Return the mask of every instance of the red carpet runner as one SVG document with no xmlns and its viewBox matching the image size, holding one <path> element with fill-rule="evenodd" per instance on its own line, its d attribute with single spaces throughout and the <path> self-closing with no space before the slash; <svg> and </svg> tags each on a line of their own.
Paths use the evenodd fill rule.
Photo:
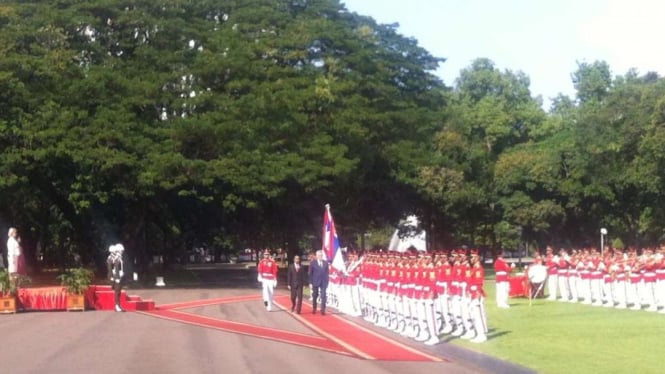
<svg viewBox="0 0 665 374">
<path fill-rule="evenodd" d="M 311 305 L 303 304 L 302 315 L 292 314 L 292 316 L 321 336 L 315 336 L 243 323 L 216 319 L 185 312 L 175 309 L 180 309 L 222 304 L 236 302 L 243 302 L 260 300 L 260 296 L 256 295 L 192 301 L 161 306 L 157 306 L 155 310 L 140 312 L 146 315 L 208 328 L 307 347 L 344 355 L 373 360 L 410 361 L 443 361 L 442 359 L 417 350 L 376 333 L 338 315 L 328 313 L 326 316 L 311 314 Z M 276 304 L 286 310 L 290 303 L 289 296 L 279 296 L 274 299 Z"/>
<path fill-rule="evenodd" d="M 442 361 L 442 359 L 414 349 L 370 330 L 338 315 L 329 313 L 325 316 L 318 314 L 312 314 L 311 305 L 304 303 L 301 315 L 294 314 L 295 317 L 315 331 L 346 348 L 352 353 L 359 357 L 372 360 L 409 361 Z M 290 298 L 286 296 L 280 296 L 275 298 L 276 303 L 286 310 L 290 309 Z"/>
</svg>

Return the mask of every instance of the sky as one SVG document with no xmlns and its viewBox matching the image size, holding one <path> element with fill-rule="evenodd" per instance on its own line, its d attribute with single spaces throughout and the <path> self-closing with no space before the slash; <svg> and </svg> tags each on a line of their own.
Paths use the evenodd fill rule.
<svg viewBox="0 0 665 374">
<path fill-rule="evenodd" d="M 523 71 L 530 79 L 532 96 L 541 96 L 547 110 L 551 99 L 561 93 L 574 98 L 575 92 L 570 75 L 577 70 L 578 62 L 607 61 L 614 76 L 624 75 L 633 67 L 642 75 L 652 70 L 665 77 L 665 52 L 661 38 L 665 33 L 665 2 L 657 0 L 387 0 L 341 0 L 349 11 L 372 17 L 380 24 L 399 23 L 398 32 L 407 37 L 412 37 L 434 56 L 447 59 L 435 73 L 449 86 L 453 86 L 461 70 L 469 66 L 474 59 L 482 57 L 490 58 L 500 70 Z"/>
</svg>

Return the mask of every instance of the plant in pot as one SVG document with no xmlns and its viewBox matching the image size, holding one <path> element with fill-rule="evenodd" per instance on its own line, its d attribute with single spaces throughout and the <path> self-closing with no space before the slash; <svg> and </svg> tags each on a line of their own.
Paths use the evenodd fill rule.
<svg viewBox="0 0 665 374">
<path fill-rule="evenodd" d="M 16 301 L 19 288 L 24 285 L 30 283 L 30 279 L 28 276 L 15 274 L 10 274 L 7 269 L 0 270 L 0 313 L 16 313 Z"/>
<path fill-rule="evenodd" d="M 94 276 L 93 271 L 85 268 L 73 268 L 58 276 L 57 278 L 66 289 L 67 291 L 67 311 L 74 310 L 78 310 L 82 311 L 85 310 L 85 297 L 84 295 L 86 291 L 92 283 Z"/>
</svg>

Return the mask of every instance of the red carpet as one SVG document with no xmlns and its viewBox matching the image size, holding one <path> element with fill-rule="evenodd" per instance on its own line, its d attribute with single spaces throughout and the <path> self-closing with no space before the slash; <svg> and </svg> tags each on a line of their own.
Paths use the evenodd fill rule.
<svg viewBox="0 0 665 374">
<path fill-rule="evenodd" d="M 197 300 L 158 306 L 153 310 L 139 313 L 155 317 L 203 327 L 291 344 L 371 360 L 410 361 L 445 361 L 440 358 L 420 351 L 383 336 L 338 315 L 330 314 L 323 316 L 319 314 L 313 315 L 310 304 L 303 304 L 302 315 L 290 314 L 296 319 L 321 336 L 315 336 L 243 323 L 212 318 L 175 310 L 180 309 L 223 304 L 228 303 L 260 300 L 260 295 L 248 295 L 224 298 Z M 277 305 L 286 310 L 290 309 L 290 301 L 288 296 L 277 296 L 274 301 Z"/>
<path fill-rule="evenodd" d="M 260 300 L 262 296 L 260 295 L 247 295 L 243 296 L 210 299 L 198 300 L 155 306 L 159 310 L 180 309 L 198 307 L 203 306 L 218 305 L 222 304 L 256 300 Z"/>
<path fill-rule="evenodd" d="M 346 350 L 334 342 L 322 337 L 302 334 L 288 331 L 269 328 L 225 320 L 221 320 L 173 310 L 156 310 L 144 313 L 150 315 L 157 317 L 199 326 L 266 339 L 308 347 L 332 352 L 341 354 L 350 355 Z"/>
<path fill-rule="evenodd" d="M 442 359 L 417 350 L 372 331 L 340 316 L 329 313 L 324 316 L 312 313 L 311 305 L 303 303 L 302 315 L 293 315 L 315 331 L 346 348 L 351 352 L 360 357 L 373 360 L 410 361 L 442 361 Z M 291 303 L 289 296 L 280 296 L 275 298 L 275 302 L 283 308 L 289 311 Z"/>
</svg>

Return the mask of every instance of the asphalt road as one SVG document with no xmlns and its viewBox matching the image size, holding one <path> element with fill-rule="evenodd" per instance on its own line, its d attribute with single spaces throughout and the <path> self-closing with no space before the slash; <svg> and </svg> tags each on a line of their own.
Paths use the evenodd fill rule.
<svg viewBox="0 0 665 374">
<path fill-rule="evenodd" d="M 111 374 L 132 373 L 309 373 L 324 374 L 357 373 L 370 374 L 393 373 L 517 373 L 530 371 L 445 343 L 429 347 L 374 327 L 359 319 L 365 326 L 411 346 L 447 360 L 443 362 L 405 362 L 365 360 L 294 345 L 156 318 L 138 313 L 119 313 L 108 311 L 88 311 L 84 312 L 26 312 L 13 315 L 0 315 L 0 373 L 107 373 Z M 132 289 L 128 293 L 155 300 L 158 305 L 203 299 L 256 294 L 260 293 L 253 269 L 248 269 L 241 265 L 217 265 L 197 267 L 201 283 L 199 287 L 175 288 L 168 287 L 149 289 Z M 246 302 L 191 308 L 188 312 L 204 316 L 305 333 L 312 333 L 307 328 L 285 311 L 266 312 L 261 301 Z M 282 281 L 277 292 L 287 293 Z"/>
</svg>

